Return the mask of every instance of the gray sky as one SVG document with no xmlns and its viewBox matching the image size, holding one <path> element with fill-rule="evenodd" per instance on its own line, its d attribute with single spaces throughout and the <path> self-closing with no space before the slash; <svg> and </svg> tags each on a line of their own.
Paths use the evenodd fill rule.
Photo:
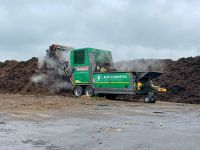
<svg viewBox="0 0 200 150">
<path fill-rule="evenodd" d="M 83 47 L 92 47 L 111 50 L 115 61 L 127 59 L 154 58 L 169 58 L 178 59 L 176 58 L 200 55 L 200 0 L 37 0 L 0 0 L 0 62 L 9 59 L 25 60 L 34 56 L 38 57 L 44 55 L 47 48 L 53 43 L 68 45 L 78 48 Z"/>
</svg>

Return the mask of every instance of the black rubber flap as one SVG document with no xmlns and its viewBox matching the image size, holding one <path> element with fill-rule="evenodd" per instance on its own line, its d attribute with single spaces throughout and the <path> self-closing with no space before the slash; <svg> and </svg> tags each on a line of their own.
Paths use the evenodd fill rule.
<svg viewBox="0 0 200 150">
<path fill-rule="evenodd" d="M 146 81 L 154 79 L 158 77 L 163 73 L 159 72 L 147 72 L 145 73 L 141 73 L 139 79 L 139 81 Z"/>
</svg>

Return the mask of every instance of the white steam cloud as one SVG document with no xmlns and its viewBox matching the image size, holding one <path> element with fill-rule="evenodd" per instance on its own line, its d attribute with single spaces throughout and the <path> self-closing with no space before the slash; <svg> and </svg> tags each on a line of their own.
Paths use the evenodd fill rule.
<svg viewBox="0 0 200 150">
<path fill-rule="evenodd" d="M 62 69 L 61 70 L 61 65 L 54 59 L 47 56 L 41 58 L 39 58 L 38 63 L 38 72 L 34 74 L 31 78 L 31 81 L 37 84 L 41 84 L 48 88 L 49 91 L 53 93 L 55 92 L 59 92 L 62 90 L 69 90 L 72 88 L 71 84 L 69 80 Z"/>
<path fill-rule="evenodd" d="M 126 71 L 133 72 L 131 71 L 142 72 L 147 72 L 151 71 L 158 72 L 163 72 L 165 68 L 166 64 L 167 61 L 171 61 L 166 59 L 167 60 L 151 59 L 138 59 L 136 60 L 124 61 L 120 61 L 115 63 L 115 68 L 119 71 Z"/>
</svg>

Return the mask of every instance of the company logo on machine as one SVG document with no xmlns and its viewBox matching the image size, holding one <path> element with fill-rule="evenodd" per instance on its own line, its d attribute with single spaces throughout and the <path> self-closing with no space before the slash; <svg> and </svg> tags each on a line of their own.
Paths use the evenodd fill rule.
<svg viewBox="0 0 200 150">
<path fill-rule="evenodd" d="M 127 75 L 106 75 L 105 74 L 104 79 L 109 79 L 107 78 L 111 79 L 109 78 L 114 79 L 123 79 L 127 78 Z"/>
<path fill-rule="evenodd" d="M 88 66 L 84 66 L 82 67 L 76 67 L 76 71 L 88 71 Z"/>
<path fill-rule="evenodd" d="M 101 78 L 101 76 L 99 74 L 97 77 L 97 80 L 100 80 Z"/>
</svg>

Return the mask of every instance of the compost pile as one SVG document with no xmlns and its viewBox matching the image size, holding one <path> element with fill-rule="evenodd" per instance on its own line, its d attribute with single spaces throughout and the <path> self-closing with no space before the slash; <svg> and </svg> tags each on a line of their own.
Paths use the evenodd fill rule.
<svg viewBox="0 0 200 150">
<path fill-rule="evenodd" d="M 177 61 L 165 60 L 151 60 L 151 66 L 147 66 L 145 70 L 147 69 L 151 71 L 161 71 L 166 72 L 159 77 L 156 81 L 158 84 L 169 89 L 167 93 L 159 95 L 160 100 L 167 101 L 179 102 L 190 103 L 200 103 L 200 61 L 200 57 L 188 58 L 182 58 Z M 46 82 L 45 84 L 38 82 L 37 84 L 30 79 L 41 72 L 40 68 L 38 68 L 38 58 L 32 58 L 31 60 L 18 62 L 16 61 L 10 61 L 0 62 L 0 93 L 13 93 L 36 94 L 61 94 L 65 92 L 70 92 L 64 89 L 60 88 L 59 91 L 52 91 L 48 89 L 52 84 L 52 82 Z M 135 61 L 145 64 L 149 64 L 149 60 L 139 60 L 141 61 Z M 122 63 L 118 63 L 118 67 L 126 70 Z M 44 72 L 45 68 L 42 68 L 42 72 Z M 134 69 L 129 67 L 128 70 Z M 48 70 L 45 71 L 48 72 Z M 130 65 L 133 66 L 135 65 Z"/>
<path fill-rule="evenodd" d="M 30 79 L 34 73 L 35 74 L 37 72 L 38 64 L 38 59 L 34 57 L 33 58 L 27 61 L 23 61 L 19 62 L 15 61 L 5 61 L 4 63 L 0 62 L 0 92 L 3 93 L 48 93 L 48 90 L 43 85 L 39 84 L 34 84 Z"/>
<path fill-rule="evenodd" d="M 156 81 L 159 82 L 157 83 L 168 89 L 168 93 L 161 95 L 159 95 L 161 100 L 168 101 L 178 102 L 191 103 L 200 103 L 200 56 L 196 57 L 182 58 L 177 61 L 167 62 L 169 63 L 165 66 L 164 71 L 165 73 L 159 77 Z"/>
<path fill-rule="evenodd" d="M 56 69 L 47 67 L 46 63 L 42 64 L 42 68 L 39 64 L 38 58 L 34 57 L 27 61 L 23 61 L 19 62 L 14 60 L 10 61 L 0 62 L 0 92 L 3 93 L 10 93 L 31 94 L 60 94 L 64 95 L 70 93 L 68 87 L 66 90 L 68 80 L 64 75 L 59 73 L 57 67 Z"/>
</svg>

